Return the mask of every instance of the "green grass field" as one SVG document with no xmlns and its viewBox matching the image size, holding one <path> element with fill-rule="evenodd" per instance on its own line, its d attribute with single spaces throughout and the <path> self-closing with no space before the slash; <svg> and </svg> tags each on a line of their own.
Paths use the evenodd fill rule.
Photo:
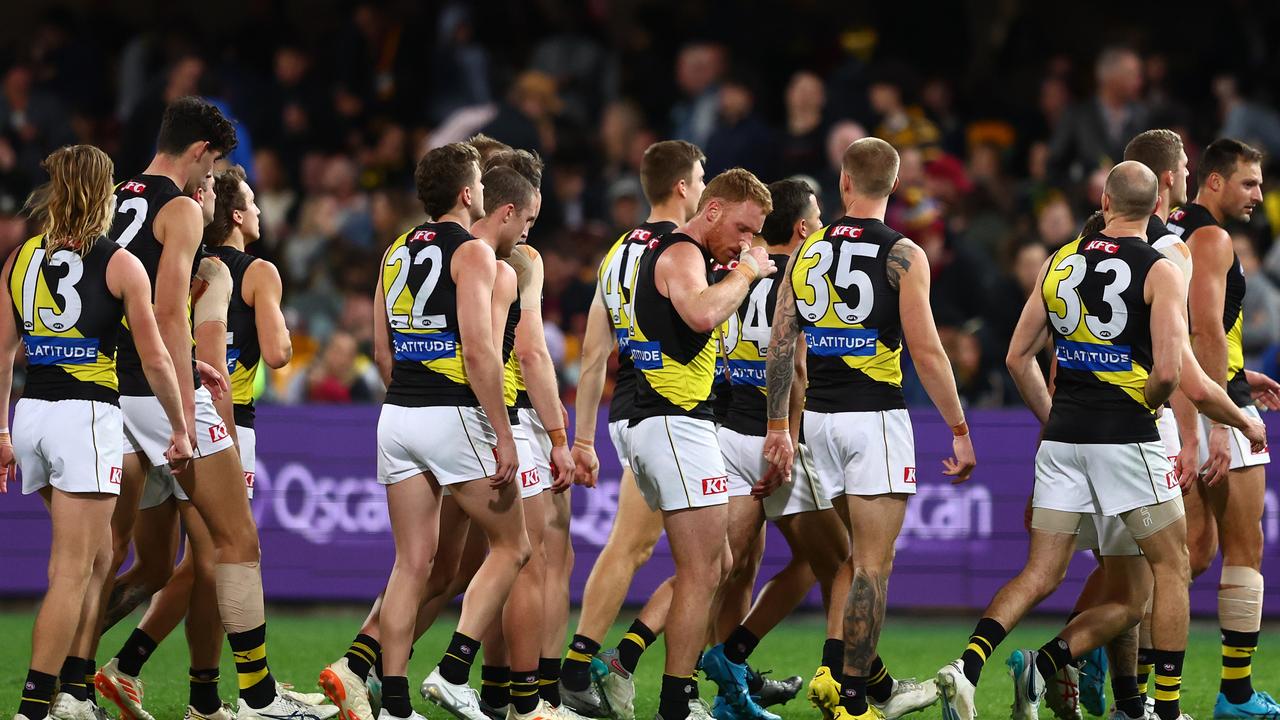
<svg viewBox="0 0 1280 720">
<path fill-rule="evenodd" d="M 271 613 L 269 651 L 273 671 L 279 679 L 311 691 L 321 666 L 341 656 L 363 617 L 363 611 L 278 609 Z M 888 620 L 880 650 L 896 676 L 928 677 L 961 652 L 971 626 L 970 619 L 921 619 L 895 615 Z M 798 615 L 765 639 L 752 658 L 752 665 L 783 675 L 798 674 L 808 678 L 819 659 L 823 631 L 819 617 Z M 142 673 L 147 689 L 146 706 L 158 720 L 182 718 L 187 695 L 185 640 L 179 635 L 164 643 Z M 1206 623 L 1193 626 L 1183 682 L 1184 711 L 1201 720 L 1209 718 L 1217 690 L 1219 644 L 1215 628 Z M 28 660 L 31 612 L 0 612 L 0 690 L 7 693 L 0 705 L 0 718 L 15 711 Z M 1000 648 L 979 690 L 980 715 L 986 719 L 1008 717 L 1011 684 L 1002 664 L 1009 651 L 1020 646 L 1038 646 L 1051 637 L 1056 626 L 1042 620 L 1021 626 Z M 445 617 L 417 645 L 409 673 L 417 710 L 428 717 L 444 719 L 446 715 L 417 696 L 416 687 L 438 659 L 454 626 L 455 617 Z M 638 674 L 637 719 L 647 720 L 655 714 L 664 648 L 661 641 L 643 657 Z M 1280 646 L 1280 633 L 1265 633 L 1255 668 L 1255 685 L 1261 689 L 1277 690 L 1280 669 L 1267 651 Z M 103 663 L 113 655 L 141 615 L 136 615 L 114 628 L 104 639 L 98 657 Z M 785 718 L 818 718 L 818 714 L 802 696 L 785 705 L 771 708 Z M 234 699 L 235 675 L 228 651 L 224 653 L 221 690 L 224 701 Z M 701 692 L 708 701 L 714 693 L 714 685 L 704 681 Z M 608 641 L 615 644 L 625 629 L 617 626 Z M 916 717 L 941 717 L 935 706 Z M 478 667 L 471 678 L 478 684 Z M 1043 718 L 1052 715 L 1042 706 Z"/>
</svg>

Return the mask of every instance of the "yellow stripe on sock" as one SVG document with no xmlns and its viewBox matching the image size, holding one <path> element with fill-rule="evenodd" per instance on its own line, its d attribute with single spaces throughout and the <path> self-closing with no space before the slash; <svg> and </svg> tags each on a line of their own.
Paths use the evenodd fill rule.
<svg viewBox="0 0 1280 720">
<path fill-rule="evenodd" d="M 509 694 L 513 697 L 529 697 L 538 693 L 538 689 L 535 687 L 528 690 L 523 690 L 511 689 Z"/>
<path fill-rule="evenodd" d="M 642 650 L 647 648 L 647 644 L 645 640 L 637 634 L 629 632 L 624 635 L 623 640 L 628 640 L 639 646 Z"/>
<path fill-rule="evenodd" d="M 1250 658 L 1256 651 L 1257 647 L 1241 647 L 1222 645 L 1222 656 L 1228 658 Z"/>
<path fill-rule="evenodd" d="M 511 685 L 510 681 L 505 681 L 499 682 L 482 678 L 481 682 L 483 686 L 500 687 L 506 687 Z"/>
<path fill-rule="evenodd" d="M 1225 680 L 1237 680 L 1247 678 L 1251 676 L 1251 666 L 1237 667 L 1224 667 L 1222 669 L 1221 678 Z"/>
<path fill-rule="evenodd" d="M 592 656 L 570 649 L 566 654 L 566 660 L 584 663 L 590 663 Z"/>
<path fill-rule="evenodd" d="M 542 686 L 554 685 L 559 681 L 557 680 L 546 678 L 539 678 L 539 685 Z"/>
<path fill-rule="evenodd" d="M 371 663 L 375 661 L 376 655 L 372 648 L 361 642 L 353 642 L 350 649 L 358 653 L 367 659 L 367 661 Z"/>
<path fill-rule="evenodd" d="M 875 676 L 871 678 L 868 682 L 872 684 L 880 682 L 887 676 L 887 668 L 882 668 Z"/>
<path fill-rule="evenodd" d="M 966 650 L 972 650 L 980 656 L 984 663 L 987 659 L 987 651 L 982 648 L 978 643 L 970 642 L 967 646 Z"/>
<path fill-rule="evenodd" d="M 470 660 L 462 658 L 451 653 L 446 652 L 445 655 L 447 657 L 451 657 L 458 661 L 463 663 L 468 666 L 472 664 Z"/>
<path fill-rule="evenodd" d="M 1180 689 L 1170 690 L 1165 690 L 1157 688 L 1153 697 L 1158 701 L 1166 702 L 1171 701 L 1177 701 L 1180 697 Z"/>
<path fill-rule="evenodd" d="M 21 702 L 26 702 L 42 704 L 49 705 L 51 701 L 47 700 L 39 699 L 22 696 L 21 699 L 20 697 Z"/>
<path fill-rule="evenodd" d="M 253 687 L 263 680 L 269 673 L 269 669 L 265 667 L 259 670 L 247 673 L 238 673 L 238 685 L 240 690 L 244 690 Z"/>
<path fill-rule="evenodd" d="M 235 662 L 239 663 L 250 662 L 265 659 L 267 654 L 265 642 L 264 643 L 252 649 L 244 652 L 237 652 L 233 651 L 233 657 Z"/>
</svg>

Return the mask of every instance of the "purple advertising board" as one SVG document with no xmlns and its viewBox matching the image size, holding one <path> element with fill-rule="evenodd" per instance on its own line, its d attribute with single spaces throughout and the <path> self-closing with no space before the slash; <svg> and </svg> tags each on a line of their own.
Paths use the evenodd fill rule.
<svg viewBox="0 0 1280 720">
<path fill-rule="evenodd" d="M 261 531 L 266 592 L 269 600 L 288 602 L 369 602 L 371 588 L 381 588 L 394 556 L 383 489 L 375 481 L 375 436 L 378 408 L 369 406 L 267 407 L 260 408 L 257 421 L 258 463 L 253 509 Z M 1015 575 L 1025 559 L 1027 544 L 1023 521 L 1025 502 L 1032 486 L 1033 457 L 1039 428 L 1026 411 L 971 411 L 968 416 L 980 465 L 969 483 L 953 487 L 941 474 L 943 457 L 950 454 L 951 433 L 934 411 L 912 413 L 916 436 L 918 493 L 910 502 L 899 542 L 889 597 L 890 608 L 981 610 L 1001 584 Z M 0 597 L 38 596 L 45 588 L 49 525 L 39 498 L 18 496 L 16 483 L 9 494 L 0 497 Z M 595 559 L 607 539 L 615 511 L 620 468 L 601 417 L 596 443 L 602 467 L 597 489 L 574 488 L 572 529 L 576 558 L 571 591 L 576 603 Z M 1269 487 L 1264 512 L 1264 574 L 1280 578 L 1280 496 Z M 629 602 L 642 603 L 673 568 L 665 539 L 630 588 Z M 1074 560 L 1066 584 L 1041 607 L 1046 610 L 1068 611 L 1094 560 L 1082 552 Z M 1209 570 L 1193 587 L 1192 606 L 1199 615 L 1216 611 L 1217 567 Z M 760 573 L 761 583 L 787 563 L 788 549 L 780 535 L 771 528 Z M 1264 608 L 1271 614 L 1280 610 L 1280 582 L 1268 586 Z M 1272 438 L 1280 445 L 1280 422 L 1272 422 Z M 807 602 L 817 606 L 816 590 Z"/>
</svg>

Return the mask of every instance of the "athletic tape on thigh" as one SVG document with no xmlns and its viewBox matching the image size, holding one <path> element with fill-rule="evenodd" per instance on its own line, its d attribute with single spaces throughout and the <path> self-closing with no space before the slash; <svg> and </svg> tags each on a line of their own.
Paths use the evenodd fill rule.
<svg viewBox="0 0 1280 720">
<path fill-rule="evenodd" d="M 1179 496 L 1171 500 L 1153 505 L 1141 507 L 1121 514 L 1127 529 L 1135 540 L 1141 540 L 1151 536 L 1171 525 L 1184 516 L 1183 499 Z"/>
<path fill-rule="evenodd" d="M 1046 508 L 1033 507 L 1030 526 L 1034 529 L 1052 533 L 1074 535 L 1078 535 L 1083 515 L 1079 513 L 1063 511 Z"/>
<path fill-rule="evenodd" d="M 215 575 L 218 604 L 224 626 L 227 631 L 233 633 L 245 632 L 257 628 L 265 623 L 263 591 L 259 563 L 255 561 L 240 563 L 218 563 L 215 567 Z"/>
<path fill-rule="evenodd" d="M 203 258 L 200 263 L 196 277 L 205 283 L 205 287 L 196 300 L 193 313 L 194 321 L 194 328 L 205 322 L 214 321 L 226 324 L 228 307 L 232 289 L 232 281 L 227 266 L 213 258 Z"/>
<path fill-rule="evenodd" d="M 1251 633 L 1260 631 L 1264 588 L 1264 576 L 1252 568 L 1241 566 L 1223 566 L 1218 594 L 1218 602 L 1220 625 L 1224 630 Z"/>
</svg>

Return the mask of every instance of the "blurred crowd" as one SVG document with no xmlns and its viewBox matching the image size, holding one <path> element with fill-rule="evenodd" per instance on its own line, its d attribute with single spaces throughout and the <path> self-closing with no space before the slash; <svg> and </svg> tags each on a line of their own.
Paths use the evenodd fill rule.
<svg viewBox="0 0 1280 720">
<path fill-rule="evenodd" d="M 28 233 L 19 211 L 28 191 L 41 180 L 40 159 L 61 144 L 90 141 L 110 151 L 121 179 L 146 166 L 165 103 L 191 93 L 211 98 L 239 123 L 240 145 L 230 159 L 245 166 L 262 210 L 263 239 L 255 251 L 280 266 L 296 360 L 266 381 L 266 400 L 284 402 L 375 402 L 383 391 L 371 362 L 371 298 L 381 249 L 423 217 L 412 187 L 413 165 L 426 149 L 481 133 L 539 153 L 548 161 L 542 213 L 529 239 L 546 257 L 546 332 L 567 395 L 573 391 L 580 338 L 599 260 L 613 239 L 647 215 L 637 171 L 643 150 L 656 139 L 684 138 L 706 149 L 708 177 L 732 166 L 748 167 L 766 181 L 800 175 L 815 184 L 827 219 L 841 216 L 837 179 L 841 152 L 852 141 L 871 134 L 892 142 L 902 154 L 900 184 L 886 220 L 925 248 L 933 273 L 933 308 L 966 402 L 976 408 L 1020 403 L 1002 364 L 1008 339 L 1046 253 L 1072 239 L 1099 200 L 1103 179 L 1131 136 L 1149 127 L 1170 127 L 1183 134 L 1194 171 L 1198 150 L 1220 134 L 1238 137 L 1280 158 L 1280 116 L 1274 109 L 1278 50 L 1264 38 L 1278 28 L 1276 11 L 1239 1 L 1204 11 L 1218 18 L 1202 32 L 1203 55 L 1170 52 L 1140 13 L 1116 36 L 1069 44 L 1036 42 L 1056 16 L 1041 17 L 1035 4 L 995 3 L 980 33 L 972 17 L 934 18 L 960 37 L 949 49 L 936 29 L 918 29 L 919 45 L 905 49 L 904 9 L 880 23 L 856 24 L 817 3 L 795 11 L 773 4 L 590 2 L 397 3 L 359 1 L 313 7 L 246 0 L 227 4 L 220 23 L 192 23 L 182 8 L 157 4 L 147 23 L 131 23 L 92 3 L 40 9 L 0 61 L 0 249 L 10 248 Z M 1250 366 L 1275 374 L 1280 331 L 1280 192 L 1268 192 L 1264 210 L 1231 231 L 1248 278 L 1244 340 Z M 916 381 L 908 377 L 908 400 L 928 402 Z M 798 28 L 808 28 L 807 42 L 786 40 Z M 1280 170 L 1269 160 L 1263 177 Z"/>
</svg>

